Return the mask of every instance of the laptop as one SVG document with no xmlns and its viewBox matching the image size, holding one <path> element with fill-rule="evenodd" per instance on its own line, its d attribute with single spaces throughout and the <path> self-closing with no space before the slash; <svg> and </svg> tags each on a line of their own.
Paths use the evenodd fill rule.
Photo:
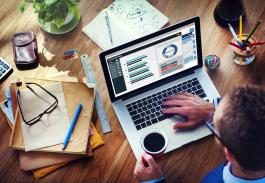
<svg viewBox="0 0 265 183">
<path fill-rule="evenodd" d="M 185 117 L 179 116 L 166 116 L 160 112 L 164 108 L 160 103 L 167 97 L 173 95 L 179 92 L 188 92 L 210 101 L 219 96 L 218 92 L 207 73 L 203 68 L 200 26 L 200 21 L 199 17 L 194 17 L 180 23 L 170 26 L 151 34 L 103 52 L 100 55 L 100 59 L 111 102 L 120 123 L 132 149 L 137 159 L 139 158 L 143 151 L 140 141 L 143 134 L 148 130 L 155 128 L 163 131 L 167 134 L 169 141 L 165 153 L 169 152 L 191 142 L 198 140 L 211 134 L 207 127 L 203 125 L 194 129 L 182 131 L 173 129 L 174 124 L 178 121 L 185 122 Z"/>
</svg>

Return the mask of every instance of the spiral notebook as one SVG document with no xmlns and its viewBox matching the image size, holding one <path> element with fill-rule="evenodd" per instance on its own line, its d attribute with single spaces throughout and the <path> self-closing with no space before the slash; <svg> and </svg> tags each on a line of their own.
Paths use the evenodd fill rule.
<svg viewBox="0 0 265 183">
<path fill-rule="evenodd" d="M 168 23 L 169 19 L 158 10 L 145 0 L 116 0 L 110 5 L 105 9 L 100 12 L 89 24 L 84 27 L 82 31 L 94 41 L 101 49 L 106 50 L 120 45 L 146 35 L 154 32 L 160 29 Z M 110 37 L 113 37 L 111 42 Z"/>
</svg>

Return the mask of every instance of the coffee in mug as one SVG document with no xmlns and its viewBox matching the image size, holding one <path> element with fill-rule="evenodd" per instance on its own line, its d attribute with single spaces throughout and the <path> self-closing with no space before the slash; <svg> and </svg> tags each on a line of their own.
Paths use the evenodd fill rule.
<svg viewBox="0 0 265 183">
<path fill-rule="evenodd" d="M 165 151 L 168 144 L 168 140 L 167 136 L 165 132 L 157 129 L 153 129 L 144 133 L 141 139 L 141 145 L 145 152 L 151 155 L 155 158 L 157 158 L 161 156 Z"/>
</svg>

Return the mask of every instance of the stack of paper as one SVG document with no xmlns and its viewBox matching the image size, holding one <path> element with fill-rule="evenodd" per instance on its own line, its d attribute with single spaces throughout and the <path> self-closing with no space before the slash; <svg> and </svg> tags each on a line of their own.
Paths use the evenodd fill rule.
<svg viewBox="0 0 265 183">
<path fill-rule="evenodd" d="M 62 144 L 56 145 L 51 144 L 59 144 L 54 141 L 47 146 L 46 141 L 44 144 L 40 136 L 51 132 L 44 131 L 47 130 L 39 127 L 42 125 L 35 126 L 34 130 L 38 129 L 38 133 L 31 129 L 26 129 L 26 132 L 22 132 L 22 128 L 28 128 L 20 118 L 16 100 L 16 92 L 17 88 L 15 84 L 11 85 L 10 90 L 12 102 L 12 111 L 15 117 L 15 122 L 13 127 L 12 125 L 12 133 L 10 146 L 14 149 L 19 149 L 20 151 L 19 156 L 21 167 L 24 171 L 32 170 L 36 178 L 40 178 L 58 169 L 71 161 L 92 156 L 92 150 L 104 144 L 104 143 L 91 122 L 94 99 L 93 89 L 88 89 L 83 83 L 76 83 L 54 82 L 43 80 L 35 81 L 29 80 L 32 82 L 38 82 L 46 89 L 57 97 L 59 101 L 59 110 L 55 113 L 53 115 L 66 113 L 66 117 L 60 117 L 59 122 L 61 126 L 65 125 L 69 126 L 69 119 L 72 119 L 75 111 L 76 103 L 84 102 L 83 114 L 81 113 L 74 130 L 72 140 L 64 153 L 62 150 Z M 35 115 L 33 111 L 38 113 L 42 110 L 36 107 L 33 100 L 30 102 L 26 102 L 27 105 L 31 105 L 30 107 L 26 107 L 23 105 L 23 111 L 25 114 L 25 119 Z M 25 95 L 28 97 L 33 94 L 26 90 L 20 89 L 21 104 L 25 104 Z M 27 142 L 31 147 L 34 143 L 34 151 L 25 152 Z M 28 141 L 24 143 L 24 134 L 21 133 L 28 133 L 29 137 Z M 43 119 L 47 128 L 49 127 L 45 118 L 54 119 L 49 115 Z M 40 140 L 37 144 L 32 137 L 36 134 Z M 81 96 L 77 96 L 72 99 L 71 95 L 75 95 L 78 89 Z M 43 99 L 48 101 L 48 96 L 44 95 Z M 53 128 L 54 132 L 50 134 L 57 138 L 54 133 L 56 128 Z M 59 95 L 63 89 L 63 95 Z M 88 139 L 89 135 L 90 135 L 90 142 Z M 43 106 L 41 107 L 45 108 L 48 106 Z M 58 116 L 54 118 L 58 119 Z M 34 132 L 35 134 L 29 134 Z M 34 86 L 35 91 L 37 90 Z M 36 148 L 42 148 L 40 149 L 35 149 Z"/>
</svg>

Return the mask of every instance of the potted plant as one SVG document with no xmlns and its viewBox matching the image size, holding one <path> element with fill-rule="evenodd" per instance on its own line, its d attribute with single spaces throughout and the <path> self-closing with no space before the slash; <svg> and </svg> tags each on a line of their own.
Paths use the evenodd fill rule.
<svg viewBox="0 0 265 183">
<path fill-rule="evenodd" d="M 32 4 L 36 14 L 38 14 L 38 17 L 39 23 L 42 29 L 50 33 L 56 34 L 60 34 L 68 32 L 72 30 L 78 23 L 80 19 L 80 14 L 79 10 L 76 5 L 77 5 L 80 0 L 25 0 L 20 4 L 19 8 L 21 12 L 24 12 L 27 4 Z"/>
</svg>

